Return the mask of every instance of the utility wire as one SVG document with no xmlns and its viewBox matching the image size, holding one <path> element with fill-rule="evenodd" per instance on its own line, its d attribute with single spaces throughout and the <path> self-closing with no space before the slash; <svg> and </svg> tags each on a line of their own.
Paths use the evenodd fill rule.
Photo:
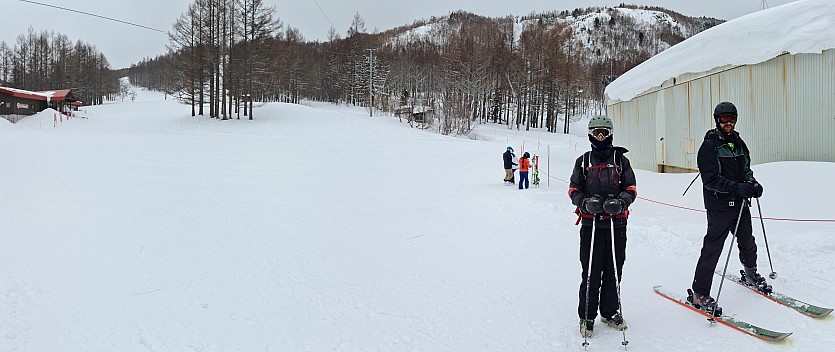
<svg viewBox="0 0 835 352">
<path fill-rule="evenodd" d="M 62 7 L 54 5 L 37 2 L 28 0 L 19 0 L 22 2 L 30 3 L 59 9 L 91 16 L 113 21 L 138 27 L 159 32 L 164 33 L 168 33 L 158 29 L 145 26 L 129 22 L 108 17 L 90 13 L 72 9 Z"/>
<path fill-rule="evenodd" d="M 316 0 L 313 0 L 313 1 L 319 9 L 320 11 L 327 20 L 331 25 L 331 28 L 336 28 L 333 24 L 331 20 L 329 18 L 325 13 L 321 7 Z"/>
</svg>

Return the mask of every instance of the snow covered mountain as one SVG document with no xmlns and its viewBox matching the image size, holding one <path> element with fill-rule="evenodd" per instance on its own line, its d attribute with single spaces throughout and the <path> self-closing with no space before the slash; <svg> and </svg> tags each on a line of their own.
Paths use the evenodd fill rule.
<svg viewBox="0 0 835 352">
<path fill-rule="evenodd" d="M 387 42 L 393 46 L 404 46 L 410 43 L 421 42 L 442 46 L 449 36 L 460 33 L 460 29 L 468 21 L 494 22 L 504 31 L 507 36 L 517 42 L 524 31 L 532 30 L 542 25 L 548 30 L 563 30 L 568 31 L 573 42 L 582 48 L 584 58 L 591 61 L 603 58 L 616 58 L 626 56 L 646 59 L 704 30 L 724 22 L 718 19 L 702 17 L 689 17 L 660 7 L 641 7 L 622 5 L 618 7 L 595 7 L 571 11 L 553 12 L 496 18 L 488 18 L 462 11 L 458 11 L 442 17 L 434 17 L 427 21 L 416 21 L 413 25 L 400 27 L 382 33 L 389 36 Z"/>
</svg>

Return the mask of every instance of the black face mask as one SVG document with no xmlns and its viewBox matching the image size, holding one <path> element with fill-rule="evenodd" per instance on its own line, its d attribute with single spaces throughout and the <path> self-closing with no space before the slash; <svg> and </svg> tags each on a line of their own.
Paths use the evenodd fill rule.
<svg viewBox="0 0 835 352">
<path fill-rule="evenodd" d="M 613 136 L 611 135 L 602 141 L 599 141 L 594 137 L 590 135 L 588 137 L 591 143 L 593 148 L 598 149 L 602 149 L 608 147 L 612 145 L 612 142 Z"/>
<path fill-rule="evenodd" d="M 735 142 L 736 140 L 736 135 L 735 131 L 731 131 L 731 132 L 726 134 L 724 133 L 723 133 L 726 140 L 730 142 Z"/>
</svg>

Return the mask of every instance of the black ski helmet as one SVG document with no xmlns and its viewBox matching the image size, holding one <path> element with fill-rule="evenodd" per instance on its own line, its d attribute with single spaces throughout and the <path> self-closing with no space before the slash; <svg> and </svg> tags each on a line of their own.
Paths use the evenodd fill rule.
<svg viewBox="0 0 835 352">
<path fill-rule="evenodd" d="M 737 110 L 734 104 L 730 102 L 721 102 L 717 104 L 714 110 L 714 118 L 718 127 L 719 124 L 719 116 L 725 115 L 729 115 L 738 116 Z"/>
<path fill-rule="evenodd" d="M 529 158 L 530 156 L 531 155 L 527 152 L 524 152 L 523 157 L 525 158 Z"/>
</svg>

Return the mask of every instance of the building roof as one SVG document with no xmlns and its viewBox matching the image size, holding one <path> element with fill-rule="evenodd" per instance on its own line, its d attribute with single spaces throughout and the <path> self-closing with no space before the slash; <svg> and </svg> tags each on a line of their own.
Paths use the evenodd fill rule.
<svg viewBox="0 0 835 352">
<path fill-rule="evenodd" d="M 11 95 L 15 97 L 36 100 L 49 100 L 52 94 L 49 94 L 40 92 L 36 92 L 19 89 L 7 87 L 0 87 L 0 92 L 6 93 Z"/>
<path fill-rule="evenodd" d="M 7 87 L 0 87 L 0 92 L 6 93 L 19 98 L 44 101 L 73 101 L 77 100 L 73 96 L 70 89 L 43 91 L 37 92 Z"/>
<path fill-rule="evenodd" d="M 59 90 L 40 92 L 41 93 L 53 93 L 52 95 L 52 99 L 55 100 L 67 100 L 69 94 L 71 97 L 71 93 L 69 89 L 62 89 L 64 90 Z M 68 99 L 71 100 L 73 99 Z"/>
<path fill-rule="evenodd" d="M 605 93 L 609 99 L 617 101 L 627 101 L 659 86 L 667 80 L 688 73 L 700 73 L 727 66 L 734 66 L 760 63 L 786 53 L 792 54 L 805 53 L 820 53 L 825 50 L 835 48 L 835 0 L 801 0 L 750 14 L 729 21 L 704 31 L 656 55 L 625 73 L 606 87 Z"/>
</svg>

